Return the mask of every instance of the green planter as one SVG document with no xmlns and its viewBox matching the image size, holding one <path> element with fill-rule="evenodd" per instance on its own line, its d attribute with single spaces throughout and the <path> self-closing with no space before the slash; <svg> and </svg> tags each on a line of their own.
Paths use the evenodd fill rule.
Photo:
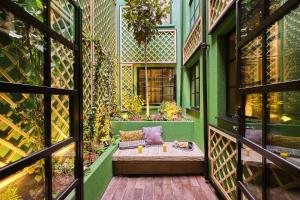
<svg viewBox="0 0 300 200">
<path fill-rule="evenodd" d="M 84 175 L 84 199 L 89 200 L 99 200 L 104 193 L 111 180 L 113 176 L 112 156 L 115 151 L 117 150 L 119 141 L 117 141 L 115 145 L 113 145 L 109 146 L 101 156 L 90 166 L 90 171 Z M 74 199 L 74 192 L 73 192 L 65 199 L 68 200 Z"/>
</svg>

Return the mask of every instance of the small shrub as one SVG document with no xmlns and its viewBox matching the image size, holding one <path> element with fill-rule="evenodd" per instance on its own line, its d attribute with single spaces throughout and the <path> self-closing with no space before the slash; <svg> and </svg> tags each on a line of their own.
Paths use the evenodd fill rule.
<svg viewBox="0 0 300 200">
<path fill-rule="evenodd" d="M 127 95 L 126 95 L 124 99 L 124 107 L 127 111 L 132 119 L 132 117 L 139 117 L 142 110 L 142 108 L 145 103 L 144 98 L 143 100 L 142 96 L 134 95 L 135 96 Z"/>
<path fill-rule="evenodd" d="M 172 121 L 181 119 L 182 108 L 181 110 L 181 108 L 177 106 L 176 102 L 169 102 L 167 101 L 162 103 L 159 109 L 159 113 L 161 114 L 162 118 L 168 121 Z"/>
</svg>

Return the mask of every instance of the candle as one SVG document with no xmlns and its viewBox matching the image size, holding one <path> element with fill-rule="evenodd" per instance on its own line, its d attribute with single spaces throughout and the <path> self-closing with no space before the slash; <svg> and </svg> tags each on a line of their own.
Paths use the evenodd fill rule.
<svg viewBox="0 0 300 200">
<path fill-rule="evenodd" d="M 138 148 L 138 153 L 140 153 L 141 155 L 142 151 L 142 145 L 139 145 Z"/>
<path fill-rule="evenodd" d="M 246 156 L 250 156 L 251 149 L 247 147 L 245 148 Z"/>
<path fill-rule="evenodd" d="M 287 152 L 281 152 L 280 155 L 281 157 L 286 159 L 289 155 Z"/>
<path fill-rule="evenodd" d="M 167 144 L 164 143 L 163 146 L 163 152 L 167 152 Z"/>
</svg>

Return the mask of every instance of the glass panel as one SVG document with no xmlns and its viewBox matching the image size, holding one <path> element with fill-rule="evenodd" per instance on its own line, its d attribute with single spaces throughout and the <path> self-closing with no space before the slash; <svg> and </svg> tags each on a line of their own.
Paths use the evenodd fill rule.
<svg viewBox="0 0 300 200">
<path fill-rule="evenodd" d="M 71 191 L 69 195 L 64 199 L 66 200 L 77 200 L 75 199 L 76 197 L 76 190 L 75 189 Z"/>
<path fill-rule="evenodd" d="M 68 138 L 70 135 L 70 127 L 69 98 L 68 96 L 58 95 L 53 95 L 51 99 L 51 111 L 52 109 L 51 118 L 51 128 L 52 134 L 51 136 L 52 140 L 52 144 L 63 140 Z"/>
<path fill-rule="evenodd" d="M 32 15 L 42 22 L 43 22 L 43 13 L 44 9 L 43 0 L 15 0 L 12 2 L 16 3 L 26 11 L 30 14 Z"/>
<path fill-rule="evenodd" d="M 73 41 L 75 37 L 74 25 L 75 21 L 75 9 L 73 5 L 67 0 L 52 0 L 51 3 L 51 27 L 57 32 L 63 36 L 67 39 Z"/>
<path fill-rule="evenodd" d="M 194 81 L 196 81 L 196 85 L 195 92 L 199 93 L 200 91 L 200 79 L 198 78 Z"/>
<path fill-rule="evenodd" d="M 228 43 L 228 60 L 230 61 L 234 59 L 235 59 L 236 55 L 235 57 L 236 51 L 236 33 L 234 32 L 231 34 L 230 34 L 227 40 L 229 41 L 227 41 Z"/>
<path fill-rule="evenodd" d="M 195 94 L 191 94 L 191 107 L 194 108 L 195 106 Z"/>
<path fill-rule="evenodd" d="M 287 154 L 286 159 L 296 165 L 300 166 L 300 111 L 300 91 L 292 91 L 294 92 L 270 93 L 268 96 L 268 108 L 270 109 L 268 115 L 268 120 L 269 122 L 267 128 L 268 139 L 267 141 L 268 149 L 273 152 L 278 154 L 285 153 Z"/>
<path fill-rule="evenodd" d="M 169 99 L 173 100 L 174 92 L 174 85 L 175 69 L 173 68 L 150 68 L 152 69 L 148 69 L 148 84 L 149 100 L 150 104 L 159 104 L 164 100 Z M 145 71 L 144 69 L 140 69 L 138 75 L 139 75 L 138 80 L 139 89 L 138 94 L 143 96 L 144 98 L 146 93 L 145 88 Z M 169 95 L 169 97 L 164 97 L 165 95 Z"/>
<path fill-rule="evenodd" d="M 244 145 L 241 151 L 242 168 L 243 174 L 243 181 L 247 188 L 256 198 L 257 200 L 262 199 L 262 156 L 256 152 L 252 149 Z"/>
<path fill-rule="evenodd" d="M 272 15 L 276 10 L 277 12 L 277 9 L 281 7 L 283 4 L 287 2 L 287 0 L 269 0 L 269 14 Z"/>
<path fill-rule="evenodd" d="M 195 107 L 199 108 L 200 102 L 200 94 L 198 93 L 196 93 L 196 98 Z"/>
<path fill-rule="evenodd" d="M 262 95 L 260 94 L 251 94 L 246 96 L 245 111 L 246 121 L 245 126 L 246 128 L 245 133 L 245 137 L 250 140 L 258 144 L 262 144 Z"/>
<path fill-rule="evenodd" d="M 262 67 L 262 37 L 260 36 L 253 40 L 243 47 L 241 49 L 241 63 L 242 83 L 242 87 L 250 87 L 257 86 L 262 84 L 262 75 L 261 71 Z"/>
<path fill-rule="evenodd" d="M 43 39 L 44 35 L 36 29 L 29 26 L 13 16 L 13 14 L 7 11 L 0 7 L 0 21 L 4 23 L 0 27 L 0 81 L 10 82 L 15 83 L 24 83 L 34 85 L 43 85 L 43 65 L 44 59 L 43 54 L 44 46 Z"/>
<path fill-rule="evenodd" d="M 300 179 L 293 176 L 289 173 L 275 164 L 270 161 L 267 160 L 268 166 L 267 164 L 268 170 L 267 169 L 268 174 L 267 178 L 268 177 L 269 190 L 269 195 L 268 195 L 270 200 L 286 199 L 293 200 L 298 200 L 300 195 Z"/>
<path fill-rule="evenodd" d="M 41 200 L 45 199 L 45 183 L 44 160 L 40 160 L 34 164 L 25 168 L 6 178 L 0 181 L 0 199 L 3 200 L 23 200 L 21 199 L 28 200 Z"/>
<path fill-rule="evenodd" d="M 53 172 L 52 177 L 52 181 L 53 187 L 52 185 L 53 194 L 53 198 L 55 198 L 71 184 L 74 179 L 75 149 L 75 144 L 71 144 L 61 149 L 52 155 L 52 168 Z"/>
<path fill-rule="evenodd" d="M 74 55 L 73 51 L 64 46 L 58 42 L 57 42 L 53 40 L 51 44 L 52 48 L 51 57 L 52 57 L 51 70 L 52 87 L 68 89 L 73 89 L 74 87 Z"/>
<path fill-rule="evenodd" d="M 237 83 L 237 71 L 236 60 L 234 60 L 228 64 L 229 69 L 228 74 L 229 72 L 228 76 L 229 74 L 228 86 L 231 87 L 236 87 Z"/>
<path fill-rule="evenodd" d="M 0 93 L 0 162 L 0 168 L 8 164 L 16 161 L 42 149 L 44 146 L 44 100 L 43 95 L 37 94 L 28 94 L 6 93 Z"/>
<path fill-rule="evenodd" d="M 299 80 L 300 78 L 300 31 L 298 22 L 300 18 L 300 7 L 287 15 L 281 21 L 277 22 L 267 30 L 267 83 L 275 83 L 288 81 L 295 80 Z"/>
<path fill-rule="evenodd" d="M 262 20 L 262 15 L 263 1 L 251 0 L 242 0 L 241 3 L 241 38 L 242 38 L 246 37 L 249 33 L 255 29 L 261 24 Z"/>
</svg>

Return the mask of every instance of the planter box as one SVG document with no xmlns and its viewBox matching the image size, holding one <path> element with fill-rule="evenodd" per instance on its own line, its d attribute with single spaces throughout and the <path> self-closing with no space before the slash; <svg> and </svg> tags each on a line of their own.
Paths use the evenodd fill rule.
<svg viewBox="0 0 300 200">
<path fill-rule="evenodd" d="M 175 140 L 182 141 L 194 141 L 194 122 L 192 121 L 112 121 L 112 130 L 114 134 L 119 134 L 119 131 L 122 130 L 124 131 L 137 130 L 141 129 L 143 127 L 160 126 L 160 124 L 163 128 L 163 136 L 164 140 L 170 142 Z"/>
</svg>

